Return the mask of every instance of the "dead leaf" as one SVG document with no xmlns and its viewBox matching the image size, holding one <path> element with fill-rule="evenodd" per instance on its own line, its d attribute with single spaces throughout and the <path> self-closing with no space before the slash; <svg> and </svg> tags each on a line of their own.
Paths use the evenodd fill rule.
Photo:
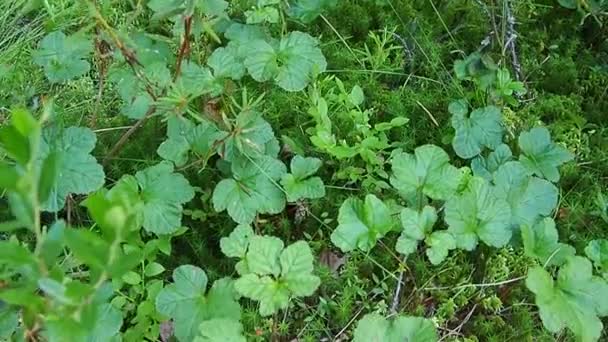
<svg viewBox="0 0 608 342">
<path fill-rule="evenodd" d="M 338 275 L 338 269 L 343 265 L 344 265 L 347 260 L 347 256 L 343 256 L 341 257 L 332 251 L 328 249 L 324 249 L 319 256 L 319 263 L 329 268 L 334 274 Z"/>
</svg>

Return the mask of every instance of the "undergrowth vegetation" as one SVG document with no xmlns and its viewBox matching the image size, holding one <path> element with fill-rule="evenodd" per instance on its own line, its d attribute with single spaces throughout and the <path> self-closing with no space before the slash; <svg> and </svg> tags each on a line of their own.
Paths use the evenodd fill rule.
<svg viewBox="0 0 608 342">
<path fill-rule="evenodd" d="M 599 0 L 482 1 L 330 0 L 148 0 L 68 1 L 6 0 L 0 7 L 0 340 L 15 341 L 511 341 L 595 341 L 607 339 L 604 317 L 608 314 L 608 130 L 604 119 L 608 104 L 608 33 L 604 25 L 608 4 Z"/>
</svg>

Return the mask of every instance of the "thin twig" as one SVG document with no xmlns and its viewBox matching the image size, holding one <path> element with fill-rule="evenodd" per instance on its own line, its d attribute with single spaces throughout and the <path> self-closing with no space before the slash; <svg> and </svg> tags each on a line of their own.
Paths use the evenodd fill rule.
<svg viewBox="0 0 608 342">
<path fill-rule="evenodd" d="M 405 270 L 401 270 L 397 281 L 397 284 L 393 298 L 390 310 L 390 315 L 396 314 L 399 303 L 400 296 L 403 283 L 404 274 Z M 406 261 L 406 257 L 404 257 L 403 261 L 404 265 Z"/>
<path fill-rule="evenodd" d="M 514 71 L 514 74 L 516 81 L 520 81 L 523 79 L 522 70 L 517 53 L 516 44 L 516 40 L 518 35 L 515 29 L 515 18 L 512 12 L 510 0 L 505 0 L 505 6 L 507 25 L 507 31 L 506 33 L 507 37 L 505 47 L 505 49 L 509 49 L 511 54 L 511 60 Z"/>
<path fill-rule="evenodd" d="M 151 106 L 143 117 L 134 124 L 128 131 L 123 134 L 119 140 L 104 158 L 103 163 L 105 165 L 117 154 L 130 137 L 130 136 L 134 134 L 136 130 L 140 128 L 144 123 L 156 110 L 156 106 Z"/>
<path fill-rule="evenodd" d="M 477 306 L 477 304 L 476 303 L 473 307 L 462 321 L 456 328 L 452 329 L 445 335 L 439 340 L 440 342 L 452 335 L 460 335 L 460 332 L 465 324 L 469 321 L 473 314 Z"/>
<path fill-rule="evenodd" d="M 508 284 L 520 281 L 526 278 L 526 276 L 521 276 L 519 277 L 503 281 L 490 283 L 474 284 L 466 284 L 458 286 L 452 287 L 453 286 L 438 287 L 434 287 L 422 288 L 421 290 L 425 291 L 444 290 L 450 289 L 451 290 L 456 290 L 471 287 L 488 287 L 499 286 Z"/>
</svg>

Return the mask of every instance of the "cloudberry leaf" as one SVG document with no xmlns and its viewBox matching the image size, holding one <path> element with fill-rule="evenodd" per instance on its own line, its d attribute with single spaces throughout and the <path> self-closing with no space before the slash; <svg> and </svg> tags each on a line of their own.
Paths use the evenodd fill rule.
<svg viewBox="0 0 608 342">
<path fill-rule="evenodd" d="M 67 36 L 61 31 L 56 31 L 49 34 L 43 38 L 33 56 L 34 62 L 44 68 L 45 74 L 50 82 L 64 82 L 81 76 L 87 73 L 90 69 L 90 64 L 86 59 L 92 50 L 92 41 L 79 34 Z"/>
<path fill-rule="evenodd" d="M 331 239 L 332 243 L 344 252 L 351 251 L 357 249 L 364 251 L 369 251 L 374 247 L 377 241 L 395 227 L 395 222 L 392 217 L 388 206 L 375 196 L 370 194 L 366 196 L 364 201 L 356 198 L 350 198 L 345 201 L 340 208 L 338 218 L 338 226 L 331 235 Z"/>
<path fill-rule="evenodd" d="M 445 205 L 445 220 L 449 227 L 448 231 L 453 235 L 459 248 L 467 250 L 474 250 L 480 240 L 493 247 L 502 247 L 508 243 L 512 235 L 511 224 L 511 208 L 505 200 L 497 197 L 492 186 L 484 178 L 474 177 L 469 182 L 467 188 L 460 194 L 447 201 Z"/>
<path fill-rule="evenodd" d="M 354 332 L 354 342 L 368 342 L 372 341 L 395 342 L 409 341 L 424 342 L 434 342 L 438 341 L 436 329 L 432 321 L 421 317 L 404 316 L 388 319 L 376 313 L 372 313 L 366 315 L 358 322 Z"/>
<path fill-rule="evenodd" d="M 206 273 L 198 267 L 190 265 L 183 265 L 173 271 L 173 283 L 168 285 L 159 292 L 155 300 L 155 305 L 158 312 L 173 319 L 175 332 L 174 333 L 178 340 L 184 342 L 193 340 L 199 333 L 200 324 L 208 320 L 219 318 L 229 319 L 238 321 L 240 317 L 240 307 L 234 296 L 234 292 L 228 280 L 222 279 L 216 281 L 211 289 L 205 295 L 208 279 Z"/>
<path fill-rule="evenodd" d="M 574 156 L 565 148 L 552 142 L 550 134 L 547 128 L 543 127 L 536 127 L 527 132 L 521 133 L 519 137 L 519 146 L 522 152 L 519 159 L 522 164 L 530 173 L 546 179 L 552 182 L 558 182 L 560 177 L 558 167 L 574 158 Z"/>
<path fill-rule="evenodd" d="M 321 177 L 311 177 L 320 167 L 322 163 L 320 159 L 314 158 L 307 158 L 296 155 L 291 161 L 291 173 L 282 176 L 281 183 L 287 195 L 287 200 L 290 202 L 294 202 L 300 199 L 313 199 L 325 197 L 325 187 Z"/>
<path fill-rule="evenodd" d="M 440 200 L 445 200 L 451 197 L 457 190 L 461 177 L 461 172 L 449 163 L 449 157 L 447 153 L 439 147 L 432 145 L 423 145 L 415 149 L 414 154 L 410 154 L 401 152 L 394 155 L 391 162 L 392 168 L 391 184 L 403 195 L 407 197 L 420 191 L 427 196 L 433 199 Z"/>
<path fill-rule="evenodd" d="M 65 129 L 50 127 L 43 131 L 39 153 L 40 163 L 53 153 L 56 159 L 56 182 L 51 188 L 49 197 L 42 205 L 43 210 L 56 212 L 64 208 L 66 197 L 70 194 L 78 194 L 83 195 L 88 194 L 102 187 L 105 181 L 105 175 L 102 167 L 90 153 L 94 149 L 96 142 L 96 136 L 90 129 L 81 127 L 72 127 Z"/>
<path fill-rule="evenodd" d="M 136 173 L 135 177 L 141 190 L 141 197 L 144 202 L 144 216 L 143 227 L 148 231 L 160 235 L 170 234 L 178 230 L 181 226 L 182 213 L 183 209 L 182 205 L 190 201 L 194 196 L 194 190 L 186 178 L 182 175 L 174 172 L 173 165 L 167 162 L 162 162 Z"/>
<path fill-rule="evenodd" d="M 559 266 L 563 264 L 567 258 L 576 254 L 576 250 L 571 246 L 558 242 L 558 232 L 555 226 L 554 220 L 550 218 L 546 218 L 533 225 L 522 225 L 521 230 L 524 251 L 527 256 L 535 258 L 543 265 L 555 265 Z"/>
<path fill-rule="evenodd" d="M 574 256 L 567 259 L 566 263 L 560 268 L 556 280 L 541 267 L 535 267 L 529 270 L 526 280 L 526 287 L 536 295 L 535 302 L 539 309 L 540 317 L 546 329 L 554 333 L 558 332 L 564 328 L 568 328 L 580 341 L 597 341 L 602 334 L 603 325 L 599 317 L 608 316 L 608 283 L 601 278 L 593 276 L 591 262 L 584 257 Z"/>
<path fill-rule="evenodd" d="M 452 144 L 456 154 L 462 158 L 468 159 L 479 155 L 484 147 L 493 149 L 501 145 L 503 133 L 501 112 L 499 108 L 492 106 L 476 109 L 467 116 L 468 110 L 464 101 L 460 100 L 450 104 L 449 110 L 452 115 L 451 123 L 455 130 L 455 135 Z"/>
</svg>

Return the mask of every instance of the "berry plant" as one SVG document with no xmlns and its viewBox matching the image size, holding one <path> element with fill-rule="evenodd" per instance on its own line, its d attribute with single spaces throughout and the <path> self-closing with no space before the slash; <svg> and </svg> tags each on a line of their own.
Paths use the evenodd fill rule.
<svg viewBox="0 0 608 342">
<path fill-rule="evenodd" d="M 608 339 L 603 318 L 608 316 L 608 208 L 605 197 L 608 161 L 605 122 L 601 118 L 608 81 L 602 1 L 455 1 L 447 4 L 398 0 L 121 0 L 43 1 L 7 0 L 0 10 L 0 95 L 0 341 L 69 341 L 388 341 L 596 341 Z M 597 19 L 587 22 L 566 9 Z M 593 32 L 593 38 L 581 38 L 576 32 Z M 536 29 L 535 20 L 554 29 Z"/>
</svg>

